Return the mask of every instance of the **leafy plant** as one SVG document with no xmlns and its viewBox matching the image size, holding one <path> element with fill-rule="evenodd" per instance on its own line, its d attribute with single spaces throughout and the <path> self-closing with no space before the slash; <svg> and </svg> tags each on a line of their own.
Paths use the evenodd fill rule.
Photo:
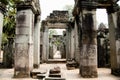
<svg viewBox="0 0 120 80">
<path fill-rule="evenodd" d="M 2 45 L 3 45 L 8 42 L 8 38 L 13 38 L 15 35 L 15 19 L 16 21 L 15 17 L 16 19 L 16 14 L 15 1 L 13 0 L 1 0 L 0 2 L 1 4 L 5 4 L 6 6 L 6 12 L 4 13 L 5 15 L 4 16 L 3 29 L 2 41 Z"/>
</svg>

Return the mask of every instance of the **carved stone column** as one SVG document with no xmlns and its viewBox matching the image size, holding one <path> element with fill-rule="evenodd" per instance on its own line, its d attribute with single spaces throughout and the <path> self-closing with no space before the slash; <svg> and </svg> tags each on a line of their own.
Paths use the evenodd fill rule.
<svg viewBox="0 0 120 80">
<path fill-rule="evenodd" d="M 24 8 L 17 11 L 17 16 L 16 20 L 17 18 L 16 28 L 16 32 L 15 47 L 15 53 L 14 58 L 15 56 L 14 60 L 15 58 L 15 74 L 14 72 L 15 77 L 28 77 L 30 76 L 30 72 L 33 68 L 33 39 L 34 23 L 34 14 L 32 10 L 30 9 L 32 8 L 24 9 Z"/>
<path fill-rule="evenodd" d="M 0 2 L 0 54 L 1 52 L 1 47 L 2 39 L 2 35 L 3 25 L 3 21 L 4 15 L 3 14 L 5 9 L 4 8 L 1 4 Z"/>
<path fill-rule="evenodd" d="M 110 51 L 111 66 L 111 70 L 112 72 L 111 73 L 115 75 L 120 75 L 120 11 L 112 13 L 108 13 L 108 17 L 109 27 L 109 33 L 110 37 L 109 35 L 110 43 L 110 49 L 111 53 Z"/>
<path fill-rule="evenodd" d="M 36 16 L 35 18 L 36 18 L 35 22 L 36 21 L 35 23 L 34 32 L 34 68 L 38 68 L 40 63 L 40 16 Z"/>
<path fill-rule="evenodd" d="M 96 14 L 95 10 L 85 10 L 85 8 L 82 12 L 83 16 L 82 14 L 82 49 L 80 55 L 80 73 L 82 77 L 89 78 L 97 77 L 98 76 L 97 71 L 97 44 L 96 37 L 97 33 L 96 28 Z"/>
</svg>

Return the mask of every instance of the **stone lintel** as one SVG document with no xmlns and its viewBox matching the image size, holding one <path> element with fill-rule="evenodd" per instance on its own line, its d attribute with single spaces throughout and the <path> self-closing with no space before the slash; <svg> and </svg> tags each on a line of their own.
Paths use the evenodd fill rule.
<svg viewBox="0 0 120 80">
<path fill-rule="evenodd" d="M 17 10 L 20 11 L 18 10 L 22 10 L 26 9 L 31 8 L 34 14 L 40 15 L 41 14 L 40 7 L 36 6 L 36 3 L 32 1 L 26 1 L 28 2 L 23 2 L 17 3 Z"/>
<path fill-rule="evenodd" d="M 50 28 L 53 29 L 66 29 L 67 27 L 66 23 L 49 23 L 48 21 L 47 25 L 50 30 Z"/>
<path fill-rule="evenodd" d="M 69 16 L 68 11 L 58 11 L 56 10 L 52 12 L 52 14 L 51 12 L 49 16 L 47 16 L 46 20 L 49 22 L 54 23 L 58 22 L 65 23 L 69 21 L 69 17 L 68 14 Z"/>
<path fill-rule="evenodd" d="M 83 9 L 89 9 L 87 10 L 99 8 L 104 8 L 108 9 L 108 12 L 112 12 L 110 11 L 115 12 L 117 9 L 118 11 L 119 6 L 118 8 L 117 1 L 119 0 L 116 1 L 112 0 L 114 1 L 108 0 L 99 0 L 95 1 L 97 0 L 93 1 L 94 0 L 90 1 L 86 1 L 82 0 L 84 1 L 76 0 L 75 3 L 75 5 L 73 11 L 73 15 L 76 16 L 74 15 L 79 15 L 79 12 Z M 114 4 L 114 5 L 113 6 L 113 4 Z"/>
</svg>

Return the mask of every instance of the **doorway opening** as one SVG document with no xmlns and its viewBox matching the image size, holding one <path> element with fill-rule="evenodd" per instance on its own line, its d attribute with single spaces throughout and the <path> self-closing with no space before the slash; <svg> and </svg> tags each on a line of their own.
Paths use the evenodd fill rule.
<svg viewBox="0 0 120 80">
<path fill-rule="evenodd" d="M 98 58 L 97 56 L 98 62 L 98 67 L 110 67 L 110 48 L 109 35 L 108 22 L 108 18 L 106 9 L 97 9 L 96 14 L 97 14 L 96 18 L 97 16 L 97 54 Z"/>
<path fill-rule="evenodd" d="M 65 39 L 65 35 L 64 35 L 66 30 L 64 29 L 49 29 L 49 58 L 47 59 L 65 59 L 66 57 L 66 52 Z"/>
</svg>

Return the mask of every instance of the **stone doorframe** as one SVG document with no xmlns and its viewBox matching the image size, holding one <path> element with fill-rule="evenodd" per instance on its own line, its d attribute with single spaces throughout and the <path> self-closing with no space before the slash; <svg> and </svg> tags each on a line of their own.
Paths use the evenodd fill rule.
<svg viewBox="0 0 120 80">
<path fill-rule="evenodd" d="M 68 27 L 69 20 L 68 17 L 68 11 L 52 11 L 54 12 L 49 14 L 51 15 L 47 16 L 46 20 L 43 20 L 41 26 L 42 24 L 41 28 L 42 32 L 41 30 L 42 34 L 42 40 L 41 40 L 43 47 L 43 49 L 42 52 L 43 50 L 42 57 L 43 62 L 47 62 L 48 60 L 49 54 L 48 56 L 49 52 L 49 41 L 48 30 L 51 29 L 67 29 Z"/>
<path fill-rule="evenodd" d="M 111 59 L 111 67 L 112 71 L 111 73 L 116 75 L 120 75 L 120 64 L 119 47 L 120 49 L 119 40 L 119 34 L 120 36 L 118 29 L 119 31 L 120 21 L 119 23 L 120 9 L 116 2 L 120 0 L 106 0 L 108 1 L 100 0 L 86 0 L 88 1 L 80 0 L 75 0 L 75 5 L 73 11 L 73 13 L 75 20 L 78 20 L 75 22 L 80 23 L 75 26 L 80 27 L 79 43 L 80 53 L 80 69 L 80 75 L 83 77 L 97 77 L 97 51 L 96 34 L 97 36 L 96 29 L 96 20 L 95 15 L 96 17 L 95 10 L 98 8 L 105 8 L 107 10 L 108 16 L 109 27 L 110 37 L 110 47 L 111 51 L 110 55 Z M 92 53 L 91 56 L 88 54 Z M 90 56 L 87 56 L 88 55 Z"/>
</svg>

